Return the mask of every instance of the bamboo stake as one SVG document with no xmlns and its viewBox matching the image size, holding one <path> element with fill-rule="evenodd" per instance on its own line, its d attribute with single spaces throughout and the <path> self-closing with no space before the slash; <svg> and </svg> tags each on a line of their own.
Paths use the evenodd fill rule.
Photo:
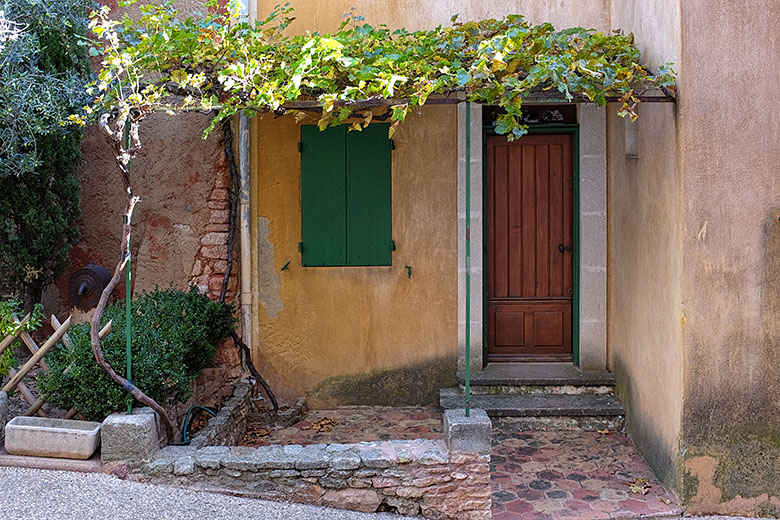
<svg viewBox="0 0 780 520">
<path fill-rule="evenodd" d="M 10 335 L 3 339 L 0 343 L 0 355 L 13 343 L 19 332 L 21 332 L 21 327 L 17 333 L 17 334 Z M 27 323 L 32 315 L 27 314 L 19 324 L 19 325 L 23 325 Z"/>
<path fill-rule="evenodd" d="M 26 331 L 22 331 L 19 336 L 22 341 L 27 347 L 33 356 L 39 350 L 38 346 L 30 335 Z M 47 363 L 43 358 L 40 363 L 43 368 L 48 372 L 50 370 Z M 55 331 L 56 329 L 59 327 L 55 327 Z"/>
<path fill-rule="evenodd" d="M 28 416 L 36 413 L 42 417 L 47 417 L 47 414 L 42 410 L 40 410 L 40 406 L 35 408 L 37 402 L 35 397 L 24 382 L 19 382 L 16 389 L 19 391 L 24 398 L 31 406 L 23 415 Z M 8 375 L 13 378 L 17 372 L 13 369 L 9 369 Z"/>
<path fill-rule="evenodd" d="M 71 323 L 71 316 L 65 322 L 46 342 L 27 362 L 9 382 L 3 387 L 3 391 L 8 392 L 13 389 L 46 354 L 56 344 L 69 328 Z"/>
</svg>

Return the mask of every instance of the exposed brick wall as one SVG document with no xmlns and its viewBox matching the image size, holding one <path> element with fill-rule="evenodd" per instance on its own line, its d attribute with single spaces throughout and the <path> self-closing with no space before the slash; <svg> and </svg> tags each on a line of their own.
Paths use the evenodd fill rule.
<svg viewBox="0 0 780 520">
<path fill-rule="evenodd" d="M 193 268 L 189 277 L 190 283 L 197 285 L 202 292 L 206 293 L 213 299 L 218 299 L 222 286 L 227 265 L 228 249 L 227 244 L 229 225 L 229 198 L 230 176 L 226 156 L 222 153 L 219 160 L 215 165 L 216 175 L 215 180 L 207 201 L 210 214 L 209 221 L 200 240 L 200 247 L 194 259 Z M 226 302 L 234 301 L 237 296 L 239 264 L 237 241 L 234 241 L 234 259 L 226 298 Z"/>
</svg>

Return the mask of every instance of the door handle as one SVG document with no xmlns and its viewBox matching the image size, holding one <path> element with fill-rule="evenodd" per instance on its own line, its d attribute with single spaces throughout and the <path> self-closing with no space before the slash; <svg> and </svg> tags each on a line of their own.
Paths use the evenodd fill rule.
<svg viewBox="0 0 780 520">
<path fill-rule="evenodd" d="M 565 249 L 565 246 L 562 244 L 561 243 L 558 247 L 558 250 L 561 252 L 559 253 L 564 253 Z"/>
<path fill-rule="evenodd" d="M 572 247 L 571 244 L 567 244 L 565 247 L 565 249 L 567 252 L 571 252 L 572 251 Z"/>
</svg>

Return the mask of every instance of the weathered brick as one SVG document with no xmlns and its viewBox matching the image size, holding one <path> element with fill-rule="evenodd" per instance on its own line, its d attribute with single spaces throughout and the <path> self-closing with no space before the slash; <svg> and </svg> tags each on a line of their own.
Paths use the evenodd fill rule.
<svg viewBox="0 0 780 520">
<path fill-rule="evenodd" d="M 208 208 L 214 210 L 224 210 L 229 208 L 229 203 L 226 201 L 222 201 L 210 200 L 208 203 Z"/>
<path fill-rule="evenodd" d="M 211 191 L 209 198 L 210 201 L 229 201 L 229 195 L 226 189 L 216 188 Z"/>
<path fill-rule="evenodd" d="M 211 232 L 207 233 L 201 237 L 201 244 L 214 246 L 219 245 L 226 244 L 228 235 L 228 233 L 224 232 L 221 233 L 217 232 Z"/>
</svg>

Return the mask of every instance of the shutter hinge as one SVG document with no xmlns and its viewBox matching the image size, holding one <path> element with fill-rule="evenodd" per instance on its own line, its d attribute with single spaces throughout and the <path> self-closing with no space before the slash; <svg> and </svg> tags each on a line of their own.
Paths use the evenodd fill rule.
<svg viewBox="0 0 780 520">
<path fill-rule="evenodd" d="M 396 248 L 396 244 L 394 240 L 391 240 L 391 245 L 392 251 L 396 251 L 397 247 Z"/>
<path fill-rule="evenodd" d="M 303 249 L 304 245 L 303 242 L 299 242 L 298 247 L 298 251 L 301 253 L 303 253 Z"/>
<path fill-rule="evenodd" d="M 302 142 L 298 142 L 298 152 L 301 153 L 303 152 L 303 144 Z"/>
</svg>

